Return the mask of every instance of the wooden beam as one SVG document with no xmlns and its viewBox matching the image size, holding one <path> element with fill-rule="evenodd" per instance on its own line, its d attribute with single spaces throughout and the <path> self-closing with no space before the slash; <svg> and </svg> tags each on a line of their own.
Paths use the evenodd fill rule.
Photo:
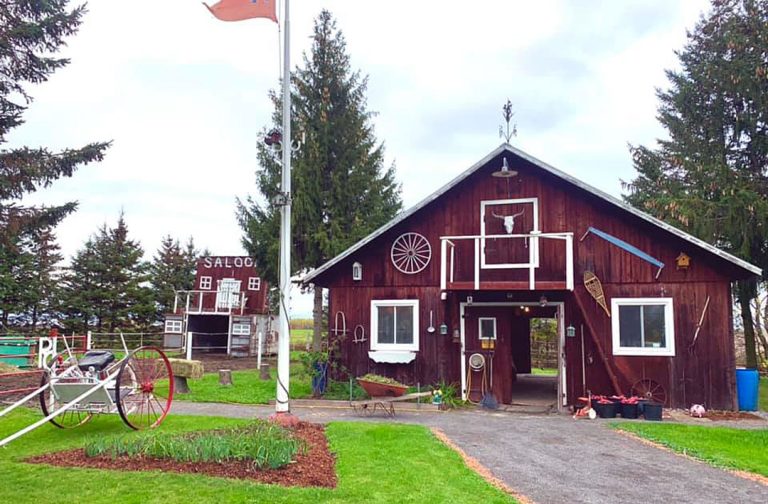
<svg viewBox="0 0 768 504">
<path fill-rule="evenodd" d="M 574 297 L 579 308 L 582 314 L 582 319 L 587 326 L 588 330 L 597 349 L 600 358 L 603 362 L 606 370 L 608 374 L 616 395 L 622 395 L 622 392 L 618 382 L 617 376 L 614 372 L 611 364 L 607 358 L 597 334 L 591 322 L 587 316 L 587 312 L 583 303 L 580 297 L 580 293 L 583 290 L 578 287 L 574 288 Z"/>
</svg>

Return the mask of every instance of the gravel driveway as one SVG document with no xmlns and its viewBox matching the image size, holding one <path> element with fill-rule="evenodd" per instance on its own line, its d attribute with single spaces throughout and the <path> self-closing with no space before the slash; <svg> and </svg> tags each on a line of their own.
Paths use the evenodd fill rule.
<svg viewBox="0 0 768 504">
<path fill-rule="evenodd" d="M 396 421 L 440 428 L 468 454 L 478 460 L 513 489 L 537 503 L 675 503 L 679 502 L 712 503 L 768 503 L 768 486 L 744 479 L 722 470 L 649 446 L 609 429 L 605 421 L 574 420 L 566 415 L 531 415 L 477 411 L 405 413 L 398 414 Z M 265 417 L 274 411 L 272 407 L 262 407 L 174 402 L 173 413 L 244 417 Z M 359 418 L 348 409 L 294 408 L 292 412 L 304 420 L 323 423 L 335 420 L 389 422 L 394 420 L 380 417 Z"/>
</svg>

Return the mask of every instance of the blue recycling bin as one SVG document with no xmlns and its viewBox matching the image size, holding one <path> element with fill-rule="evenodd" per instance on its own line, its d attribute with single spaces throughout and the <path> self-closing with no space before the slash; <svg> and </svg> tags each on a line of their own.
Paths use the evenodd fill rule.
<svg viewBox="0 0 768 504">
<path fill-rule="evenodd" d="M 736 383 L 738 402 L 739 411 L 756 411 L 758 404 L 759 378 L 759 372 L 755 369 L 736 368 Z"/>
</svg>

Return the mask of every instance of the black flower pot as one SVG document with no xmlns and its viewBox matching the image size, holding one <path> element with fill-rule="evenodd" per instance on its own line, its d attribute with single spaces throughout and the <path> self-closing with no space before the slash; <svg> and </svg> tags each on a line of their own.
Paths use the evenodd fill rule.
<svg viewBox="0 0 768 504">
<path fill-rule="evenodd" d="M 601 408 L 598 414 L 601 418 L 615 418 L 617 414 L 617 410 L 616 403 L 611 402 L 606 404 L 600 404 Z"/>
<path fill-rule="evenodd" d="M 643 411 L 643 415 L 645 420 L 658 421 L 662 421 L 662 405 L 655 403 L 649 402 L 644 405 Z"/>
<path fill-rule="evenodd" d="M 638 404 L 634 403 L 635 404 L 629 404 L 625 403 L 621 405 L 621 417 L 629 419 L 634 419 L 638 418 Z"/>
</svg>

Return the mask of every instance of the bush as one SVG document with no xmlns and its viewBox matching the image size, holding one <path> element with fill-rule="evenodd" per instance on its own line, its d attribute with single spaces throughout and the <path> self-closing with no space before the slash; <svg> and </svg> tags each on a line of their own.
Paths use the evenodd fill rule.
<svg viewBox="0 0 768 504">
<path fill-rule="evenodd" d="M 90 457 L 107 456 L 115 458 L 122 455 L 131 456 L 143 456 L 157 458 L 166 458 L 182 462 L 219 462 L 237 460 L 251 460 L 256 468 L 265 468 L 275 469 L 287 465 L 304 445 L 300 441 L 293 438 L 290 432 L 279 426 L 262 420 L 257 420 L 244 427 L 188 433 L 162 433 L 153 431 L 139 435 L 127 435 L 94 439 L 86 443 L 85 454 Z"/>
</svg>

